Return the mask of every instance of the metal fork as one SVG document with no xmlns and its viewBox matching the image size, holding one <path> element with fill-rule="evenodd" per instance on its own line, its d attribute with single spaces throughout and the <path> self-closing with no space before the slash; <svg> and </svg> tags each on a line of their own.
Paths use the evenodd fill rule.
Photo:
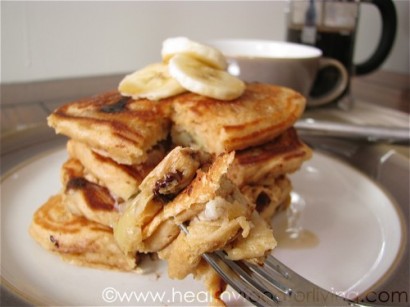
<svg viewBox="0 0 410 307">
<path fill-rule="evenodd" d="M 285 306 L 365 306 L 369 305 L 360 304 L 334 294 L 317 286 L 296 273 L 272 256 L 268 256 L 265 262 L 262 266 L 255 265 L 251 263 L 242 261 L 233 261 L 228 259 L 223 251 L 215 251 L 217 252 L 203 254 L 202 256 L 224 280 L 228 284 L 243 297 L 256 306 L 272 306 L 272 305 Z M 188 234 L 188 230 L 184 224 L 178 225 L 185 234 Z"/>
</svg>

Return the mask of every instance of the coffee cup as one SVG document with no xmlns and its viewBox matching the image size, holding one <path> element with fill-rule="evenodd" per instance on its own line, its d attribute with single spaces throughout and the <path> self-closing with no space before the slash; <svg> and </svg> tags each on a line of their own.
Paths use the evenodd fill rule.
<svg viewBox="0 0 410 307">
<path fill-rule="evenodd" d="M 228 63 L 228 72 L 246 82 L 257 82 L 266 83 L 288 87 L 293 89 L 299 92 L 307 98 L 307 106 L 317 106 L 324 105 L 331 102 L 344 92 L 348 84 L 348 74 L 344 66 L 338 61 L 334 59 L 323 57 L 320 49 L 310 46 L 299 44 L 279 41 L 246 39 L 222 39 L 209 42 L 209 44 L 219 49 L 226 56 Z M 339 76 L 338 80 L 331 89 L 321 96 L 315 97 L 309 96 L 318 72 L 318 71 L 325 67 L 332 67 L 337 72 Z"/>
<path fill-rule="evenodd" d="M 364 1 L 352 0 L 289 0 L 287 11 L 287 41 L 314 46 L 322 50 L 324 56 L 338 60 L 343 64 L 350 76 L 367 74 L 376 70 L 382 65 L 393 47 L 397 28 L 397 16 L 393 0 L 368 0 Z M 374 48 L 367 59 L 359 63 L 353 63 L 356 42 L 356 35 L 359 23 L 359 13 L 362 5 L 372 6 L 380 13 L 381 25 L 381 34 L 379 42 Z M 338 77 L 331 69 L 323 69 L 318 74 L 317 80 L 311 93 L 312 96 L 320 95 L 332 88 Z M 342 95 L 337 99 L 339 106 L 343 100 L 348 108 L 353 102 L 350 96 L 349 85 Z"/>
</svg>

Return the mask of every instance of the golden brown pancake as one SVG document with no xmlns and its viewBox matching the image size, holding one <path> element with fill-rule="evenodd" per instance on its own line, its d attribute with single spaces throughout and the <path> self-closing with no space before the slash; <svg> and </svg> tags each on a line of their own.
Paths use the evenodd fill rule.
<svg viewBox="0 0 410 307">
<path fill-rule="evenodd" d="M 298 93 L 290 89 L 273 85 L 252 83 L 247 85 L 245 92 L 238 98 L 231 101 L 222 101 L 190 93 L 186 93 L 175 97 L 172 102 L 172 119 L 174 123 L 172 134 L 175 143 L 187 146 L 196 145 L 208 152 L 220 154 L 219 153 L 243 149 L 270 141 L 292 126 L 301 115 L 305 106 L 305 98 Z"/>
<path fill-rule="evenodd" d="M 214 271 L 201 258 L 202 253 L 223 250 L 230 259 L 260 263 L 276 245 L 269 222 L 273 214 L 288 203 L 291 185 L 286 175 L 298 169 L 302 163 L 312 155 L 310 149 L 300 141 L 292 126 L 301 115 L 305 106 L 305 98 L 290 89 L 273 85 L 249 83 L 243 95 L 231 101 L 222 101 L 191 93 L 185 93 L 155 102 L 144 99 L 139 100 L 123 97 L 117 92 L 112 92 L 68 104 L 59 108 L 49 116 L 48 122 L 56 131 L 71 138 L 67 148 L 71 158 L 63 166 L 62 177 L 64 193 L 53 198 L 35 214 L 30 232 L 46 249 L 60 251 L 65 257 L 86 265 L 104 265 L 97 252 L 101 250 L 101 256 L 107 256 L 106 247 L 113 255 L 122 251 L 118 266 L 125 270 L 135 268 L 135 254 L 155 252 L 168 262 L 169 277 L 180 279 L 190 274 L 206 279 L 208 287 L 217 303 L 225 285 Z M 97 248 L 90 251 L 81 245 L 94 235 L 89 225 L 96 225 L 107 231 L 115 245 L 102 246 L 96 238 Z M 167 156 L 160 145 L 170 134 L 175 147 Z M 48 208 L 57 207 L 56 222 L 48 224 Z M 70 228 L 60 221 L 60 215 L 68 224 L 72 220 L 79 225 L 72 233 Z M 180 232 L 178 224 L 186 224 L 189 234 Z M 109 254 L 107 268 L 116 259 Z M 120 217 L 121 206 L 127 207 Z M 114 227 L 114 234 L 109 227 Z"/>
<path fill-rule="evenodd" d="M 140 185 L 140 193 L 132 200 L 130 200 L 124 213 L 119 220 L 114 229 L 114 235 L 120 247 L 124 252 L 133 254 L 137 251 L 144 252 L 155 252 L 161 249 L 172 241 L 179 232 L 179 230 L 175 223 L 163 220 L 152 228 L 149 233 L 144 230 L 158 214 L 160 216 L 165 205 L 171 201 L 175 196 L 189 184 L 195 176 L 198 169 L 209 160 L 210 156 L 204 153 L 188 148 L 176 147 L 150 172 Z"/>
<path fill-rule="evenodd" d="M 63 194 L 63 203 L 72 214 L 85 217 L 89 220 L 100 223 L 111 228 L 118 220 L 123 203 L 118 200 L 108 189 L 93 182 L 87 179 L 83 167 L 79 161 L 75 159 L 70 159 L 62 166 L 62 177 L 64 189 Z"/>
<path fill-rule="evenodd" d="M 222 301 L 220 296 L 224 292 L 226 288 L 226 284 L 220 276 L 205 260 L 201 260 L 194 273 L 193 274 L 195 279 L 201 279 L 203 280 L 207 290 L 208 290 L 212 297 L 212 304 L 209 306 L 226 306 L 226 304 Z"/>
<path fill-rule="evenodd" d="M 134 165 L 128 165 L 120 164 L 109 158 L 100 155 L 92 151 L 86 144 L 73 140 L 69 140 L 67 144 L 67 150 L 70 156 L 80 161 L 86 172 L 90 174 L 96 179 L 96 183 L 105 187 L 114 195 L 125 200 L 127 200 L 138 192 L 138 187 L 147 174 L 160 162 L 165 155 L 165 146 L 161 145 L 156 146 L 148 152 L 148 157 L 146 161 L 140 164 Z"/>
<path fill-rule="evenodd" d="M 175 223 L 186 223 L 189 234 L 179 233 L 177 238 L 169 245 L 158 253 L 161 259 L 165 259 L 168 263 L 168 273 L 171 278 L 181 279 L 194 272 L 200 263 L 202 254 L 219 250 L 225 250 L 230 258 L 236 260 L 245 260 L 259 263 L 276 245 L 270 226 L 259 214 L 254 207 L 242 194 L 237 187 L 228 177 L 228 171 L 234 159 L 234 152 L 218 156 L 209 168 L 205 171 L 199 170 L 196 177 L 189 186 L 172 201 L 164 207 L 162 216 L 158 215 L 152 220 L 151 225 L 159 224 L 157 219 L 171 218 Z"/>
<path fill-rule="evenodd" d="M 167 137 L 170 123 L 166 109 L 161 103 L 145 100 L 133 100 L 122 96 L 116 91 L 86 99 L 73 102 L 56 109 L 48 118 L 48 124 L 60 133 L 85 144 L 102 155 L 110 158 L 121 164 L 139 164 L 146 160 L 148 151 L 156 144 Z"/>
<path fill-rule="evenodd" d="M 51 251 L 56 252 L 65 260 L 83 266 L 129 271 L 136 269 L 136 256 L 125 256 L 118 247 L 113 237 L 112 229 L 103 225 L 88 220 L 83 217 L 72 215 L 63 204 L 61 195 L 56 195 L 51 198 L 35 212 L 29 231 L 32 237 L 44 248 Z"/>
<path fill-rule="evenodd" d="M 275 139 L 262 145 L 245 149 L 237 152 L 235 157 L 235 161 L 230 173 L 230 177 L 237 185 L 241 186 L 245 184 L 257 184 L 267 176 L 276 177 L 294 172 L 299 169 L 303 162 L 311 158 L 312 150 L 300 140 L 294 128 L 289 128 Z"/>
</svg>

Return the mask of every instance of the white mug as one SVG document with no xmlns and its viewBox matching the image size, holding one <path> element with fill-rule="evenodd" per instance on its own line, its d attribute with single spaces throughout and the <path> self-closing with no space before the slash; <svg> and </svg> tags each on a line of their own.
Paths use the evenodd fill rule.
<svg viewBox="0 0 410 307">
<path fill-rule="evenodd" d="M 337 60 L 323 57 L 321 50 L 315 47 L 300 44 L 278 41 L 247 39 L 222 39 L 210 41 L 209 44 L 219 49 L 226 56 L 228 63 L 228 72 L 238 77 L 246 82 L 257 82 L 274 84 L 291 88 L 299 92 L 306 97 L 308 106 L 320 106 L 331 102 L 344 92 L 348 84 L 348 73 L 344 66 Z M 312 88 L 318 71 L 326 66 L 332 66 L 337 70 L 340 76 L 338 81 L 331 90 L 319 97 L 308 97 Z"/>
</svg>

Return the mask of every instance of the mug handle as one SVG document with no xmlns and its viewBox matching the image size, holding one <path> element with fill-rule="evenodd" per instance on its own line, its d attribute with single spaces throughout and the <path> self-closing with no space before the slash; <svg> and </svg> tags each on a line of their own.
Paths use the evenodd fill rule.
<svg viewBox="0 0 410 307">
<path fill-rule="evenodd" d="M 330 91 L 326 93 L 321 96 L 315 98 L 311 97 L 308 98 L 308 106 L 320 106 L 328 103 L 334 100 L 342 94 L 347 87 L 349 78 L 348 73 L 346 69 L 342 63 L 334 59 L 330 58 L 324 57 L 320 58 L 318 71 L 324 68 L 324 67 L 333 66 L 340 72 L 340 76 L 338 81 Z"/>
<path fill-rule="evenodd" d="M 354 65 L 354 69 L 355 75 L 361 75 L 369 73 L 377 69 L 384 61 L 387 57 L 393 45 L 395 38 L 397 27 L 397 17 L 396 10 L 394 4 L 391 0 L 367 0 L 362 3 L 369 3 L 375 5 L 379 11 L 381 15 L 382 23 L 382 31 L 381 35 L 380 40 L 376 49 L 372 55 L 367 60 L 362 63 L 356 64 Z"/>
</svg>

